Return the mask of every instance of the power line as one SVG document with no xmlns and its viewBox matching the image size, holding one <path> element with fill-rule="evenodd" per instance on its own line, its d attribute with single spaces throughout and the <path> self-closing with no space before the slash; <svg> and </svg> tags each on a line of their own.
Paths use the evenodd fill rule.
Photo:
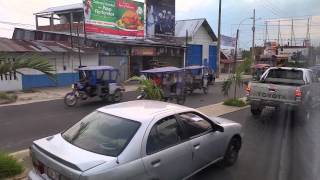
<svg viewBox="0 0 320 180">
<path fill-rule="evenodd" d="M 22 26 L 35 27 L 35 25 L 27 24 L 18 23 L 5 21 L 0 21 L 0 24 L 3 24 L 15 26 Z"/>
</svg>

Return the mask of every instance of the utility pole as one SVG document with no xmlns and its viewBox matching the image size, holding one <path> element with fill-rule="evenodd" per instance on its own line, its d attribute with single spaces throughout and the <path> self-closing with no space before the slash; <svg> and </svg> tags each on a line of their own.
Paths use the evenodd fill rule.
<svg viewBox="0 0 320 180">
<path fill-rule="evenodd" d="M 255 24 L 256 20 L 255 13 L 255 8 L 253 11 L 253 25 L 252 29 L 253 33 L 252 42 L 252 63 L 256 62 L 255 61 Z"/>
<path fill-rule="evenodd" d="M 234 55 L 234 73 L 235 73 L 237 61 L 237 55 L 238 45 L 239 33 L 239 29 L 237 29 L 236 38 L 235 50 Z"/>
<path fill-rule="evenodd" d="M 306 39 L 307 42 L 310 43 L 309 40 L 310 42 L 310 18 L 308 18 L 307 32 Z"/>
<path fill-rule="evenodd" d="M 268 21 L 265 21 L 265 42 L 266 44 L 269 40 L 268 33 Z"/>
<path fill-rule="evenodd" d="M 185 44 L 186 48 L 185 51 L 184 64 L 184 68 L 185 68 L 187 63 L 188 49 L 188 30 L 186 30 L 186 35 L 185 39 L 186 37 L 185 42 L 186 40 Z"/>
<path fill-rule="evenodd" d="M 220 56 L 221 40 L 221 0 L 219 0 L 219 8 L 218 23 L 218 35 L 217 50 L 217 72 L 218 70 L 217 76 L 219 77 L 221 72 L 220 65 Z"/>
<path fill-rule="evenodd" d="M 293 18 L 292 20 L 291 23 L 292 21 L 291 26 L 291 34 L 290 43 L 292 47 L 293 45 L 293 37 L 294 31 L 293 22 Z"/>
<path fill-rule="evenodd" d="M 77 27 L 77 34 L 78 48 L 78 52 L 79 64 L 79 68 L 83 67 L 82 66 L 81 52 L 80 45 L 80 39 L 79 30 L 79 26 L 80 22 L 78 22 Z"/>
<path fill-rule="evenodd" d="M 280 19 L 278 22 L 278 37 L 277 42 L 279 46 L 280 44 Z"/>
</svg>

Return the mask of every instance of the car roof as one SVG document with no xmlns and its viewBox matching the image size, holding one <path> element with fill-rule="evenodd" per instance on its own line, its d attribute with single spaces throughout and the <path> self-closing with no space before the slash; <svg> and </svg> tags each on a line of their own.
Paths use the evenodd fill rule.
<svg viewBox="0 0 320 180">
<path fill-rule="evenodd" d="M 268 69 L 271 69 L 269 70 L 276 69 L 291 70 L 298 70 L 303 71 L 307 71 L 310 69 L 303 68 L 289 67 L 272 67 Z"/>
<path fill-rule="evenodd" d="M 195 111 L 194 109 L 179 105 L 175 104 L 158 101 L 144 100 L 135 100 L 137 101 L 132 101 L 121 103 L 111 105 L 103 107 L 98 109 L 98 111 L 123 118 L 136 121 L 143 123 L 147 123 L 151 122 L 154 118 L 156 116 L 160 114 L 164 114 L 165 116 L 169 116 L 178 113 L 190 111 Z"/>
</svg>

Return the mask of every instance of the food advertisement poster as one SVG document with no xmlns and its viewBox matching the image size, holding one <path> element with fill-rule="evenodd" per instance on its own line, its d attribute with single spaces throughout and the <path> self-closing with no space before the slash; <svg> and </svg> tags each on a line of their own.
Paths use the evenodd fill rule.
<svg viewBox="0 0 320 180">
<path fill-rule="evenodd" d="M 175 34 L 175 0 L 146 0 L 147 12 L 147 28 L 146 26 L 147 31 L 147 35 L 152 36 L 174 36 Z"/>
<path fill-rule="evenodd" d="M 107 35 L 132 36 L 144 37 L 144 3 L 130 0 L 84 0 L 84 10 L 86 25 L 84 30 L 88 33 L 95 33 Z"/>
</svg>

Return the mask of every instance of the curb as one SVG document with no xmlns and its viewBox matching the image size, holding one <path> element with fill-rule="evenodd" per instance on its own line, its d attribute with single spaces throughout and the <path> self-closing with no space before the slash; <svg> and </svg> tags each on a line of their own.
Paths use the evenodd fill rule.
<svg viewBox="0 0 320 180">
<path fill-rule="evenodd" d="M 51 98 L 39 100 L 35 100 L 21 101 L 17 101 L 13 103 L 5 104 L 7 103 L 3 104 L 0 103 L 0 107 L 16 106 L 30 104 L 44 102 L 52 101 L 57 100 L 61 100 L 65 98 L 63 97 L 57 97 L 55 98 Z M 124 92 L 132 92 L 137 91 L 132 89 L 131 90 L 127 90 Z"/>
</svg>

